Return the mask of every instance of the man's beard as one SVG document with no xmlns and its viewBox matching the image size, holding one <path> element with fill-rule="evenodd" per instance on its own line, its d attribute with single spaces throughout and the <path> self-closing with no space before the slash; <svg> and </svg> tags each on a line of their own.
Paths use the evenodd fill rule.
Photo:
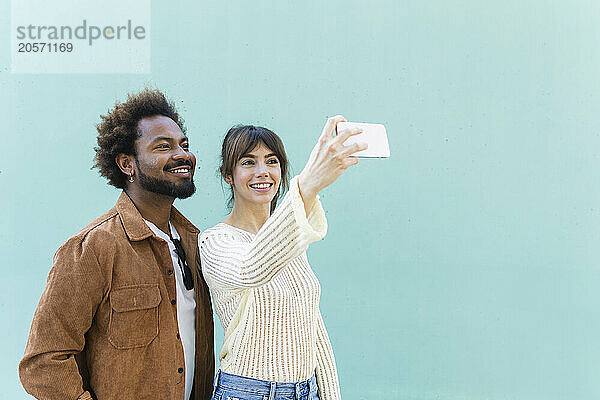
<svg viewBox="0 0 600 400">
<path fill-rule="evenodd" d="M 162 180 L 147 175 L 143 173 L 139 161 L 136 159 L 138 166 L 137 171 L 139 182 L 142 188 L 151 192 L 181 199 L 189 198 L 194 193 L 196 189 L 192 178 L 184 181 L 180 184 L 176 184 L 169 181 Z M 193 165 L 186 163 L 182 163 L 181 166 L 188 165 L 191 169 Z M 180 165 L 168 166 L 169 169 Z"/>
</svg>

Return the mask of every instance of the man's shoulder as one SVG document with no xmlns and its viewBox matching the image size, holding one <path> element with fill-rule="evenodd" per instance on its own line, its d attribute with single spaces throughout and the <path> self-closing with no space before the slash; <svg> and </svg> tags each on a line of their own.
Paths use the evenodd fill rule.
<svg viewBox="0 0 600 400">
<path fill-rule="evenodd" d="M 99 245 L 103 247 L 109 246 L 114 243 L 115 239 L 121 236 L 123 229 L 116 206 L 100 216 L 94 219 L 78 232 L 65 241 L 60 247 L 58 251 L 67 247 L 90 245 L 95 246 Z"/>
<path fill-rule="evenodd" d="M 85 235 L 93 231 L 99 231 L 110 230 L 114 228 L 113 224 L 115 219 L 119 220 L 118 219 L 118 212 L 115 205 L 110 210 L 98 217 L 93 220 L 84 227 L 78 234 L 83 234 Z M 119 222 L 119 226 L 121 221 L 116 221 Z"/>
</svg>

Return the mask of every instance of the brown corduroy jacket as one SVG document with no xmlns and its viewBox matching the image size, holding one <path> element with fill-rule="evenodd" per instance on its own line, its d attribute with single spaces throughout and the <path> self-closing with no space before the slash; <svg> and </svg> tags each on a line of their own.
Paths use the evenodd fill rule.
<svg viewBox="0 0 600 400">
<path fill-rule="evenodd" d="M 168 245 L 154 235 L 127 194 L 123 192 L 114 207 L 64 243 L 56 253 L 46 286 L 34 316 L 24 357 L 19 366 L 20 378 L 26 391 L 38 399 L 74 400 L 79 399 L 118 400 L 149 399 L 184 400 L 184 351 L 178 334 L 175 277 Z M 196 358 L 192 400 L 208 400 L 211 395 L 214 369 L 212 309 L 208 289 L 200 271 L 197 241 L 199 230 L 172 206 L 171 220 L 181 237 L 188 264 L 193 272 L 196 296 Z"/>
</svg>

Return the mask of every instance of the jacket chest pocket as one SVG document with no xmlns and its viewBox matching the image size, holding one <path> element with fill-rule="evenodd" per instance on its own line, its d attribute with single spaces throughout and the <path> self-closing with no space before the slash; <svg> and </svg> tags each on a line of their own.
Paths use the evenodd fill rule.
<svg viewBox="0 0 600 400">
<path fill-rule="evenodd" d="M 116 288 L 112 290 L 109 296 L 110 298 L 111 312 L 109 324 L 108 340 L 115 347 L 119 349 L 125 349 L 146 346 L 151 343 L 158 334 L 158 309 L 161 299 L 160 291 L 157 284 L 145 284 L 139 285 Z"/>
</svg>

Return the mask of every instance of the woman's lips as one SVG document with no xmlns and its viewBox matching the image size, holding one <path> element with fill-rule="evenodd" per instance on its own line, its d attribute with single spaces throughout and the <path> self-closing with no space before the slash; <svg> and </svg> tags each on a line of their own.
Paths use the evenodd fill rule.
<svg viewBox="0 0 600 400">
<path fill-rule="evenodd" d="M 249 185 L 252 190 L 262 193 L 270 191 L 273 185 L 273 183 L 255 183 Z"/>
</svg>

